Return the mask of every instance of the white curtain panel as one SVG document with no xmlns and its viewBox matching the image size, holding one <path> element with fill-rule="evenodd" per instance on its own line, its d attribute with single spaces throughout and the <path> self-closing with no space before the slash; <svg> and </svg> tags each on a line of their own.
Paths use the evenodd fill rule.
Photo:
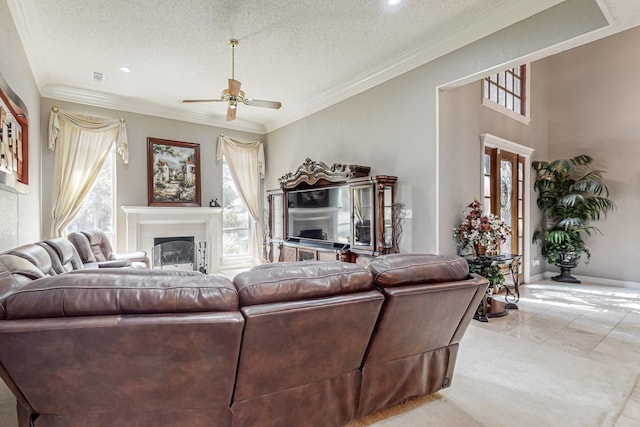
<svg viewBox="0 0 640 427">
<path fill-rule="evenodd" d="M 217 151 L 217 158 L 219 162 L 224 155 L 240 196 L 254 221 L 255 226 L 253 232 L 253 251 L 255 263 L 260 263 L 261 259 L 263 239 L 262 227 L 261 188 L 261 181 L 264 177 L 265 168 L 264 161 L 264 150 L 262 141 L 246 142 L 231 138 L 225 135 L 221 135 L 218 140 Z"/>
<path fill-rule="evenodd" d="M 49 120 L 49 149 L 54 151 L 54 169 L 52 187 L 52 216 L 51 237 L 63 236 L 65 228 L 75 217 L 98 175 L 111 148 L 112 144 L 116 143 L 118 152 L 123 159 L 124 163 L 128 163 L 128 144 L 125 124 L 123 119 L 117 120 L 68 113 L 54 107 L 51 112 Z"/>
</svg>

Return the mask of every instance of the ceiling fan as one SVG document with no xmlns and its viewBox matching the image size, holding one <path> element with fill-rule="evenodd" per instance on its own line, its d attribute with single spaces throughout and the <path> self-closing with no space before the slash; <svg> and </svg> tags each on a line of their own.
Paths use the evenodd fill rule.
<svg viewBox="0 0 640 427">
<path fill-rule="evenodd" d="M 232 50 L 232 60 L 231 77 L 228 81 L 228 88 L 223 90 L 219 99 L 188 99 L 181 101 L 185 103 L 212 102 L 226 102 L 228 105 L 226 120 L 231 121 L 235 119 L 237 106 L 240 102 L 246 105 L 268 108 L 277 109 L 281 108 L 281 102 L 260 100 L 246 97 L 244 92 L 240 89 L 241 85 L 240 81 L 235 80 L 234 76 L 235 58 L 235 47 L 240 43 L 235 39 L 228 40 Z"/>
</svg>

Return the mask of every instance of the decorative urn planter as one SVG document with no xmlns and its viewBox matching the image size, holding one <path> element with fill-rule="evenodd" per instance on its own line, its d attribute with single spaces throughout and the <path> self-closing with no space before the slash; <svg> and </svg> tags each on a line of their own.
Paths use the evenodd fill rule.
<svg viewBox="0 0 640 427">
<path fill-rule="evenodd" d="M 560 265 L 557 266 L 560 267 L 561 271 L 560 275 L 552 277 L 552 280 L 569 283 L 582 283 L 578 279 L 574 277 L 570 274 L 572 269 L 576 267 L 578 258 L 577 254 L 574 252 L 560 252 Z"/>
</svg>

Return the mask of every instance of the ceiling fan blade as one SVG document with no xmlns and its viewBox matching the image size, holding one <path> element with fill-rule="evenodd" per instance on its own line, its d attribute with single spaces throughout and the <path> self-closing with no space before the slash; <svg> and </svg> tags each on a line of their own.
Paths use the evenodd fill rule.
<svg viewBox="0 0 640 427">
<path fill-rule="evenodd" d="M 244 104 L 252 106 L 267 108 L 277 109 L 281 108 L 281 102 L 271 101 L 252 99 L 254 98 L 248 98 L 243 101 Z"/>
<path fill-rule="evenodd" d="M 232 96 L 236 97 L 238 96 L 240 92 L 241 82 L 238 81 L 234 79 L 228 79 L 229 88 L 229 92 Z"/>
<path fill-rule="evenodd" d="M 231 108 L 229 107 L 227 111 L 227 113 L 226 120 L 229 121 L 235 120 L 236 116 L 236 108 Z"/>
<path fill-rule="evenodd" d="M 221 102 L 224 100 L 220 99 L 187 99 L 182 101 L 184 103 L 191 103 L 210 102 Z"/>
</svg>

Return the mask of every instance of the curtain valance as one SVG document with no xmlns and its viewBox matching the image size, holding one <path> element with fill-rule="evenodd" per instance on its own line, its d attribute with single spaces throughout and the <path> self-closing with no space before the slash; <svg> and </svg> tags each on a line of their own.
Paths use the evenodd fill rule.
<svg viewBox="0 0 640 427">
<path fill-rule="evenodd" d="M 51 151 L 53 151 L 57 142 L 61 127 L 60 121 L 62 120 L 66 122 L 70 125 L 78 129 L 89 132 L 104 132 L 117 128 L 115 135 L 114 140 L 118 154 L 122 157 L 124 163 L 128 164 L 128 142 L 126 128 L 124 119 L 116 120 L 71 113 L 66 112 L 53 106 L 49 120 L 49 137 L 48 146 Z"/>
<path fill-rule="evenodd" d="M 242 141 L 231 138 L 223 134 L 219 136 L 217 147 L 217 160 L 220 161 L 225 153 L 225 144 L 227 144 L 231 147 L 241 150 L 255 150 L 257 156 L 258 166 L 260 174 L 260 178 L 264 178 L 265 174 L 265 170 L 264 149 L 262 140 L 254 141 Z"/>
</svg>

